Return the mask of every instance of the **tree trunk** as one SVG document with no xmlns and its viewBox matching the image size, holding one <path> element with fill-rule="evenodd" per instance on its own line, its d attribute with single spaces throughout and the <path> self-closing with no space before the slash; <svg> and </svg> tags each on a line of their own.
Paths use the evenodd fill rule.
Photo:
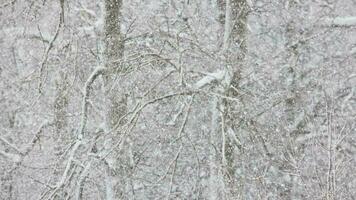
<svg viewBox="0 0 356 200">
<path fill-rule="evenodd" d="M 56 81 L 56 94 L 54 104 L 54 118 L 55 134 L 54 139 L 57 141 L 66 141 L 69 139 L 63 135 L 61 134 L 65 134 L 66 131 L 62 130 L 66 128 L 67 124 L 67 118 L 66 118 L 68 103 L 68 84 L 66 72 L 64 72 L 60 71 L 58 79 Z"/>
<path fill-rule="evenodd" d="M 239 94 L 235 91 L 239 86 L 241 70 L 244 64 L 246 53 L 247 55 L 247 26 L 248 6 L 246 0 L 218 0 L 218 6 L 220 9 L 220 15 L 219 20 L 224 29 L 224 34 L 222 48 L 222 53 L 225 58 L 225 78 L 222 85 L 218 88 L 219 92 L 226 96 L 237 98 Z M 235 174 L 237 166 L 236 159 L 236 149 L 233 139 L 231 139 L 227 133 L 236 134 L 235 127 L 238 117 L 233 115 L 231 111 L 239 109 L 234 104 L 225 99 L 221 100 L 216 100 L 215 112 L 220 112 L 220 117 L 213 118 L 212 125 L 212 134 L 217 136 L 211 138 L 222 138 L 221 142 L 216 141 L 219 145 L 214 146 L 221 146 L 221 169 L 224 181 L 223 186 L 224 195 L 226 199 L 235 199 L 239 196 L 238 192 L 242 192 L 237 183 L 236 175 Z M 215 159 L 215 162 L 219 162 L 219 159 Z M 210 178 L 217 179 L 214 176 Z"/>
<path fill-rule="evenodd" d="M 124 45 L 120 27 L 122 22 L 121 10 L 122 6 L 122 0 L 105 0 L 104 22 L 103 39 L 103 43 L 104 47 L 103 52 L 103 63 L 107 71 L 107 73 L 103 76 L 104 80 L 105 106 L 105 117 L 106 131 L 111 130 L 118 121 L 126 112 L 127 108 L 126 97 L 124 93 L 124 89 L 120 87 L 120 78 L 119 74 L 123 72 L 122 60 L 124 52 Z M 107 169 L 106 170 L 105 182 L 106 186 L 106 199 L 122 199 L 125 191 L 125 186 L 124 169 L 122 164 L 118 159 L 118 151 L 113 151 L 107 158 L 105 161 Z M 109 134 L 109 135 L 106 139 L 104 148 L 109 151 L 114 148 L 114 144 L 118 141 L 119 137 L 118 132 L 114 132 Z"/>
<path fill-rule="evenodd" d="M 299 94 L 300 86 L 297 84 L 302 82 L 299 80 L 298 63 L 298 58 L 300 55 L 301 44 L 295 44 L 296 39 L 300 37 L 298 31 L 296 30 L 297 26 L 296 22 L 298 14 L 296 12 L 302 10 L 298 7 L 298 3 L 294 0 L 288 0 L 288 11 L 291 15 L 291 19 L 287 25 L 286 32 L 286 36 L 287 42 L 285 48 L 288 53 L 287 64 L 285 68 L 285 84 L 288 95 L 284 102 L 287 125 L 286 126 L 286 134 L 282 135 L 284 147 L 283 155 L 281 155 L 282 165 L 280 166 L 282 181 L 280 186 L 278 189 L 278 194 L 281 199 L 291 199 L 300 198 L 296 190 L 297 177 L 289 174 L 295 174 L 296 170 L 291 162 L 294 160 L 297 161 L 303 150 L 303 145 L 298 146 L 296 142 L 297 137 L 304 134 L 306 124 L 304 121 L 305 116 L 299 117 L 303 114 L 299 109 L 304 107 L 301 102 L 302 100 Z"/>
</svg>

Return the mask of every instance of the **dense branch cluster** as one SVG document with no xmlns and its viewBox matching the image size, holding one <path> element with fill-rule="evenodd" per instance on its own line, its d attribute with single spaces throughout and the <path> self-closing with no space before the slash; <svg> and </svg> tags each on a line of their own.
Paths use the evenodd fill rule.
<svg viewBox="0 0 356 200">
<path fill-rule="evenodd" d="M 37 0 L 8 0 L 0 4 L 0 199 L 214 199 L 352 199 L 356 197 L 355 123 L 356 119 L 356 5 L 353 1 L 239 0 L 183 0 L 179 1 L 153 0 L 70 0 L 41 1 Z"/>
</svg>

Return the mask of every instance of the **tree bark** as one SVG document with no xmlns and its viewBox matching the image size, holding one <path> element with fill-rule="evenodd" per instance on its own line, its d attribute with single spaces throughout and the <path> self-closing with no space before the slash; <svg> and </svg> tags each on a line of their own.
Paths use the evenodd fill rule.
<svg viewBox="0 0 356 200">
<path fill-rule="evenodd" d="M 225 77 L 222 82 L 222 86 L 218 88 L 219 92 L 226 96 L 238 98 L 238 94 L 236 90 L 239 86 L 241 70 L 243 68 L 247 51 L 247 28 L 248 6 L 246 0 L 218 0 L 218 6 L 221 12 L 219 19 L 222 27 L 224 27 L 224 34 L 222 48 L 222 53 L 225 58 L 224 64 L 225 66 Z M 215 159 L 215 162 L 220 162 L 222 167 L 221 172 L 223 179 L 222 190 L 226 199 L 233 199 L 238 198 L 241 188 L 239 188 L 235 173 L 237 168 L 236 151 L 234 141 L 229 135 L 228 133 L 236 134 L 236 126 L 238 117 L 232 114 L 234 110 L 241 110 L 237 106 L 225 99 L 221 100 L 214 100 L 216 106 L 212 107 L 215 111 L 212 112 L 220 112 L 220 117 L 214 117 L 212 123 L 212 133 L 216 137 L 210 136 L 213 138 L 222 138 L 222 142 L 215 141 L 221 148 L 221 159 Z M 214 176 L 211 178 L 215 179 L 219 175 L 216 171 Z M 213 171 L 210 172 L 214 175 Z"/>
<path fill-rule="evenodd" d="M 120 84 L 120 74 L 123 70 L 123 66 L 121 62 L 124 54 L 124 45 L 120 27 L 122 22 L 122 18 L 121 11 L 123 2 L 120 0 L 105 0 L 103 40 L 104 49 L 103 50 L 103 63 L 107 71 L 103 77 L 104 79 L 105 107 L 105 122 L 107 131 L 112 130 L 114 126 L 118 121 L 126 112 L 127 108 L 126 98 L 124 91 Z M 106 170 L 105 182 L 106 186 L 106 199 L 122 199 L 125 191 L 125 186 L 124 169 L 118 159 L 118 151 L 113 151 L 106 159 L 105 161 L 107 169 Z M 105 140 L 104 148 L 109 151 L 113 148 L 119 137 L 118 132 L 110 133 Z"/>
<path fill-rule="evenodd" d="M 54 139 L 56 140 L 65 141 L 68 139 L 63 134 L 66 132 L 62 129 L 65 129 L 67 125 L 67 118 L 66 118 L 68 103 L 68 85 L 67 76 L 65 72 L 60 71 L 59 74 L 58 80 L 56 82 L 56 94 L 54 102 L 54 117 L 55 135 Z"/>
<path fill-rule="evenodd" d="M 302 100 L 299 94 L 299 88 L 298 83 L 301 83 L 300 76 L 298 72 L 298 58 L 300 55 L 300 45 L 292 45 L 297 37 L 299 36 L 298 34 L 296 22 L 298 14 L 296 12 L 300 9 L 297 2 L 293 0 L 289 0 L 288 5 L 288 13 L 293 14 L 287 25 L 286 34 L 287 43 L 285 48 L 288 53 L 287 64 L 285 72 L 285 84 L 288 96 L 284 101 L 286 118 L 287 123 L 286 126 L 287 131 L 285 135 L 282 135 L 284 147 L 284 151 L 281 157 L 282 163 L 280 167 L 282 180 L 279 188 L 278 186 L 278 194 L 281 199 L 291 199 L 300 198 L 297 193 L 296 189 L 297 177 L 290 175 L 296 170 L 291 163 L 294 160 L 298 160 L 298 156 L 303 152 L 303 145 L 298 146 L 296 142 L 297 137 L 304 134 L 306 123 L 302 120 L 299 119 L 301 114 L 300 108 L 304 107 L 301 102 Z"/>
</svg>

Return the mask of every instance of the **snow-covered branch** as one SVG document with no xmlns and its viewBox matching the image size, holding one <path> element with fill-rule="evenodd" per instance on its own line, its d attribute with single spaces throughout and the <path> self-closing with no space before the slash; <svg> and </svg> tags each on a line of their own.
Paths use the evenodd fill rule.
<svg viewBox="0 0 356 200">
<path fill-rule="evenodd" d="M 25 156 L 27 156 L 31 151 L 36 143 L 39 141 L 40 135 L 45 127 L 46 127 L 52 124 L 51 123 L 47 121 L 46 121 L 41 124 L 41 125 L 25 149 L 26 150 L 22 150 L 15 145 L 11 143 L 3 137 L 0 137 L 0 139 L 2 142 L 6 144 L 17 152 L 16 154 L 12 153 L 4 152 L 5 151 L 0 151 L 0 155 L 1 155 L 11 160 L 16 163 L 21 164 L 21 163 Z"/>
<path fill-rule="evenodd" d="M 38 85 L 39 93 L 42 93 L 42 89 L 44 81 L 43 79 L 42 81 L 42 77 L 44 74 L 45 66 L 48 60 L 49 54 L 54 45 L 54 43 L 57 39 L 60 31 L 62 27 L 64 24 L 64 8 L 63 1 L 59 1 L 61 2 L 60 16 L 59 21 L 57 26 L 56 31 L 53 37 L 49 43 L 47 47 L 44 55 L 40 64 L 39 74 L 40 78 L 39 87 Z"/>
<path fill-rule="evenodd" d="M 0 135 L 0 140 L 4 143 L 6 144 L 13 149 L 18 153 L 22 155 L 23 153 L 17 146 L 11 143 L 3 137 L 1 136 Z"/>
<path fill-rule="evenodd" d="M 88 103 L 91 87 L 93 83 L 97 77 L 105 72 L 106 68 L 104 67 L 97 67 L 92 73 L 88 79 L 87 80 L 84 87 L 84 95 L 82 101 L 82 112 L 79 131 L 78 134 L 78 138 L 81 139 L 83 138 L 85 128 L 87 121 L 88 115 L 87 117 L 88 107 Z"/>
<path fill-rule="evenodd" d="M 90 92 L 92 84 L 93 84 L 97 77 L 105 73 L 106 69 L 105 67 L 101 67 L 99 66 L 94 70 L 87 80 L 84 87 L 84 93 L 82 101 L 82 113 L 77 138 L 72 147 L 69 153 L 69 157 L 66 163 L 66 166 L 64 171 L 54 190 L 53 190 L 49 196 L 52 197 L 56 194 L 61 187 L 63 187 L 68 179 L 71 170 L 73 166 L 73 163 L 75 159 L 75 155 L 80 146 L 84 143 L 83 142 L 82 140 L 84 136 L 85 127 L 87 122 L 88 116 L 88 108 Z M 85 169 L 83 173 L 87 173 Z M 82 175 L 79 176 L 82 177 Z"/>
<path fill-rule="evenodd" d="M 356 16 L 351 16 L 347 17 L 342 17 L 328 18 L 323 22 L 323 26 L 328 26 L 341 27 L 345 27 L 356 26 Z"/>
<path fill-rule="evenodd" d="M 13 162 L 18 163 L 21 161 L 21 156 L 17 154 L 9 153 L 4 151 L 0 151 L 0 155 L 1 155 L 10 160 Z"/>
<path fill-rule="evenodd" d="M 206 85 L 207 85 L 216 80 L 219 81 L 220 81 L 224 78 L 225 74 L 225 71 L 223 70 L 218 70 L 216 71 L 208 74 L 197 82 L 198 83 L 195 83 L 194 87 L 195 89 L 199 89 L 205 86 Z"/>
</svg>

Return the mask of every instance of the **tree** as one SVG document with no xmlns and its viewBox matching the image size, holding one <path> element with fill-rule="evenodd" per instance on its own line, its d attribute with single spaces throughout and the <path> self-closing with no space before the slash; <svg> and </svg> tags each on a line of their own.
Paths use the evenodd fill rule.
<svg viewBox="0 0 356 200">
<path fill-rule="evenodd" d="M 241 70 L 245 65 L 245 59 L 247 52 L 247 18 L 249 9 L 246 1 L 236 0 L 228 0 L 224 1 L 217 1 L 221 11 L 220 22 L 224 28 L 224 33 L 221 53 L 225 56 L 224 63 L 225 76 L 219 87 L 218 85 L 218 92 L 223 95 L 238 100 L 239 98 L 239 84 L 241 76 Z M 227 99 L 219 100 L 216 96 L 213 102 L 213 115 L 211 133 L 213 143 L 219 143 L 219 135 L 222 135 L 221 154 L 222 169 L 213 169 L 218 166 L 213 166 L 211 173 L 212 179 L 215 179 L 217 175 L 212 175 L 218 170 L 222 170 L 222 174 L 224 177 L 224 185 L 226 185 L 227 189 L 221 188 L 223 194 L 225 190 L 228 193 L 224 195 L 226 199 L 234 198 L 238 197 L 240 188 L 236 178 L 235 172 L 237 167 L 236 158 L 236 153 L 238 144 L 236 138 L 238 122 L 239 117 L 232 113 L 238 113 L 242 110 L 235 102 Z M 211 156 L 216 157 L 214 151 L 210 152 Z M 211 163 L 217 162 L 221 159 L 215 160 L 212 158 Z M 211 198 L 218 198 L 215 193 Z M 211 184 L 217 183 L 213 180 Z M 212 187 L 210 191 L 214 191 Z"/>
<path fill-rule="evenodd" d="M 127 111 L 127 102 L 124 89 L 120 84 L 120 73 L 124 73 L 123 57 L 124 53 L 124 44 L 123 37 L 121 32 L 122 16 L 121 17 L 122 0 L 106 0 L 105 3 L 104 19 L 103 38 L 103 64 L 107 71 L 103 78 L 104 79 L 105 101 L 105 117 L 106 131 L 112 131 Z M 123 168 L 122 159 L 117 159 L 116 153 L 112 154 L 106 159 L 107 167 L 107 177 L 105 181 L 106 185 L 106 199 L 118 199 L 124 197 L 125 187 L 126 187 L 124 178 L 127 171 Z M 104 148 L 109 151 L 115 148 L 114 145 L 119 140 L 117 140 L 119 132 L 115 131 L 106 139 Z"/>
<path fill-rule="evenodd" d="M 351 199 L 356 195 L 355 152 L 355 68 L 355 5 L 347 1 L 317 1 L 219 0 L 215 1 L 199 0 L 189 1 L 143 0 L 78 0 L 66 1 L 8 0 L 0 4 L 0 199 L 239 199 Z"/>
</svg>

